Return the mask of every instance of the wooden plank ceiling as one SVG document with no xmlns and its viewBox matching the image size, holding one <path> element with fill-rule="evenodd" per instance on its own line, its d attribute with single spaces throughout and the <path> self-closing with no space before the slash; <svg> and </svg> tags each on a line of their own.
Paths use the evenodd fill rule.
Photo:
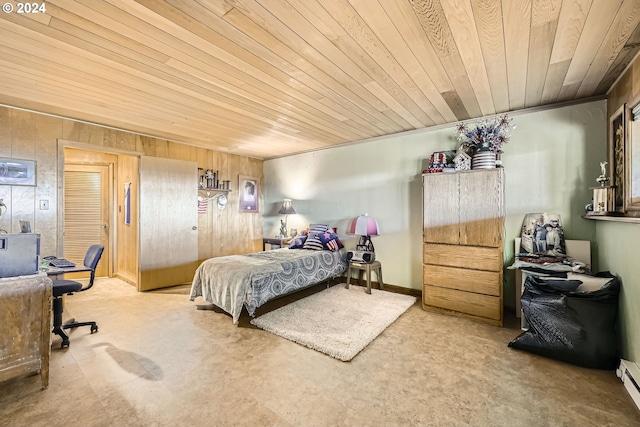
<svg viewBox="0 0 640 427">
<path fill-rule="evenodd" d="M 8 0 L 14 11 L 0 14 L 0 103 L 92 122 L 212 149 L 260 158 L 274 157 L 530 107 L 603 96 L 640 47 L 640 0 L 127 0 L 45 0 L 45 13 L 17 13 L 18 3 Z"/>
</svg>

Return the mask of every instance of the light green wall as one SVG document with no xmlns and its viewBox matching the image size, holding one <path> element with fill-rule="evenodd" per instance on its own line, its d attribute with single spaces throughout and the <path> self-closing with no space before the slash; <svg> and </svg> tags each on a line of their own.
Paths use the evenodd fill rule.
<svg viewBox="0 0 640 427">
<path fill-rule="evenodd" d="M 265 188 L 264 232 L 267 237 L 278 234 L 280 216 L 276 213 L 284 198 L 291 198 L 298 215 L 289 216 L 288 227 L 302 229 L 312 222 L 322 222 L 338 227 L 338 233 L 350 248 L 355 245 L 355 239 L 345 234 L 348 220 L 365 212 L 379 220 L 382 235 L 373 238 L 377 257 L 382 261 L 384 280 L 391 284 L 421 290 L 422 274 L 422 224 L 421 173 L 426 168 L 431 152 L 458 148 L 453 124 L 445 129 L 400 134 L 355 144 L 265 161 L 264 166 Z M 595 241 L 595 223 L 582 218 L 585 205 L 591 201 L 590 187 L 598 184 L 595 180 L 600 172 L 599 162 L 605 159 L 606 129 L 605 100 L 533 112 L 521 112 L 513 116 L 517 128 L 513 131 L 511 141 L 504 147 L 506 218 L 505 264 L 512 263 L 514 238 L 519 235 L 524 213 L 542 211 L 561 214 L 567 238 Z M 505 275 L 505 306 L 515 308 L 514 275 L 509 269 Z"/>
<path fill-rule="evenodd" d="M 619 301 L 619 333 L 623 358 L 638 363 L 640 362 L 640 262 L 638 262 L 638 242 L 640 242 L 640 225 L 636 223 L 609 222 L 599 221 L 597 225 L 596 241 L 599 260 L 599 270 L 608 271 L 620 277 L 622 285 Z"/>
</svg>

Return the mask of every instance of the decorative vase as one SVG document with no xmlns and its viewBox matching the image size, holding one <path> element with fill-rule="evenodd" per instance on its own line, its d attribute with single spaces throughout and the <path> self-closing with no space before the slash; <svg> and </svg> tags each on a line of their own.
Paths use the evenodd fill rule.
<svg viewBox="0 0 640 427">
<path fill-rule="evenodd" d="M 496 167 L 496 155 L 493 151 L 480 149 L 474 155 L 472 161 L 472 169 L 492 169 Z"/>
</svg>

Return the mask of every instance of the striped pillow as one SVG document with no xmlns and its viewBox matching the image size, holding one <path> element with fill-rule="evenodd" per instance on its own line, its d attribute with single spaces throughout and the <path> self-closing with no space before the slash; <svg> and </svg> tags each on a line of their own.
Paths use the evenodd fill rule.
<svg viewBox="0 0 640 427">
<path fill-rule="evenodd" d="M 318 250 L 323 250 L 324 248 L 323 244 L 319 237 L 317 233 L 314 233 L 310 232 L 305 242 L 304 241 L 303 249 Z"/>
<path fill-rule="evenodd" d="M 310 224 L 309 227 L 309 233 L 323 233 L 327 231 L 328 229 L 328 225 L 322 224 Z"/>
</svg>

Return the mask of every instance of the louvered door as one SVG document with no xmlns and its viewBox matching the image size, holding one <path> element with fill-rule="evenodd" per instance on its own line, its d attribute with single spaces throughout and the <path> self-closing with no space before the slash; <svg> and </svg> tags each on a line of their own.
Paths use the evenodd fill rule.
<svg viewBox="0 0 640 427">
<path fill-rule="evenodd" d="M 92 244 L 102 244 L 105 248 L 96 272 L 96 276 L 108 276 L 110 270 L 109 227 L 109 185 L 111 174 L 111 168 L 107 165 L 88 165 L 66 164 L 64 172 L 64 252 L 63 256 L 81 266 L 87 250 Z"/>
</svg>

